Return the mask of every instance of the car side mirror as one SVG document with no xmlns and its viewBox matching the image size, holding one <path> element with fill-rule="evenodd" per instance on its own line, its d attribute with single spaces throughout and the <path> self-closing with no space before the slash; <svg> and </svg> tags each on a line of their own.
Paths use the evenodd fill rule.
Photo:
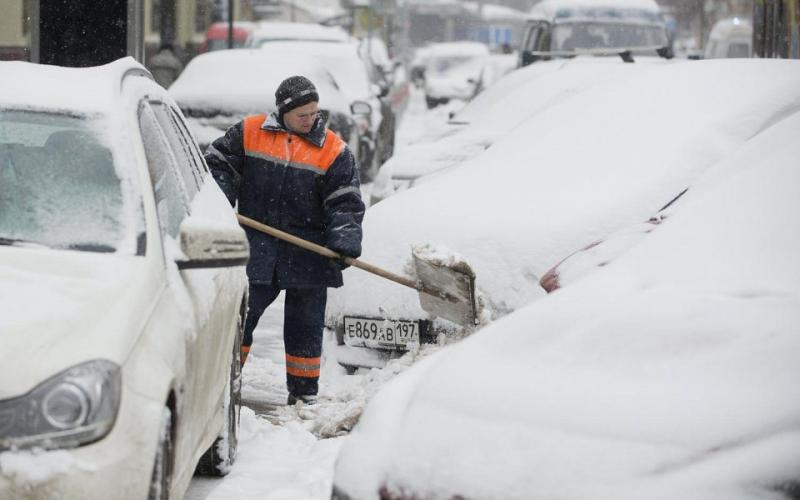
<svg viewBox="0 0 800 500">
<path fill-rule="evenodd" d="M 188 216 L 181 224 L 179 232 L 179 242 L 182 255 L 175 260 L 179 269 L 212 268 L 242 266 L 246 265 L 249 259 L 249 244 L 244 230 L 239 226 Z"/>
<path fill-rule="evenodd" d="M 351 112 L 355 115 L 360 115 L 369 116 L 372 112 L 372 108 L 370 104 L 366 102 L 362 101 L 354 101 L 351 105 Z"/>
</svg>

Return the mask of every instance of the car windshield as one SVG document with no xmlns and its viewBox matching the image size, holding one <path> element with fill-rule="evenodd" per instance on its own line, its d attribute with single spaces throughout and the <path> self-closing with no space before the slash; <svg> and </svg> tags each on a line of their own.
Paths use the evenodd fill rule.
<svg viewBox="0 0 800 500">
<path fill-rule="evenodd" d="M 556 25 L 553 30 L 552 50 L 556 51 L 599 48 L 648 47 L 668 45 L 664 28 L 658 25 L 631 23 L 587 22 L 573 22 Z"/>
<path fill-rule="evenodd" d="M 95 131 L 100 124 L 84 117 L 35 111 L 0 110 L 0 244 L 37 244 L 49 247 L 100 252 L 112 252 L 118 249 L 125 233 L 123 221 L 123 198 L 121 182 L 116 173 L 110 149 L 104 146 Z"/>
</svg>

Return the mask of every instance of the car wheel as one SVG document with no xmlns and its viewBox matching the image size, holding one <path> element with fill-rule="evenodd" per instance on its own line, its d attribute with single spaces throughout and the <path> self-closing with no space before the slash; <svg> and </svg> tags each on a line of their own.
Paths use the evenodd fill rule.
<svg viewBox="0 0 800 500">
<path fill-rule="evenodd" d="M 228 474 L 235 461 L 238 447 L 238 432 L 241 403 L 241 347 L 243 323 L 240 318 L 240 324 L 234 345 L 229 377 L 228 388 L 223 407 L 225 421 L 222 432 L 207 451 L 201 456 L 196 469 L 196 474 L 220 477 Z"/>
<path fill-rule="evenodd" d="M 169 408 L 164 407 L 162 414 L 158 443 L 151 479 L 148 496 L 148 500 L 168 500 L 170 495 L 170 490 L 172 471 L 173 445 L 173 432 L 172 413 Z"/>
<path fill-rule="evenodd" d="M 426 104 L 428 109 L 431 109 L 435 107 L 439 104 L 439 99 L 427 97 L 426 95 Z"/>
</svg>

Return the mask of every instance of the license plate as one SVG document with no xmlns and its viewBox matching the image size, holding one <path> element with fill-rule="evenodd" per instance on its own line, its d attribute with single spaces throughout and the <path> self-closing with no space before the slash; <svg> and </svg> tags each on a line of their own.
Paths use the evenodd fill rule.
<svg viewBox="0 0 800 500">
<path fill-rule="evenodd" d="M 361 347 L 399 349 L 405 349 L 409 342 L 419 342 L 420 323 L 415 321 L 379 319 L 345 316 L 344 321 L 344 340 L 347 345 Z"/>
</svg>

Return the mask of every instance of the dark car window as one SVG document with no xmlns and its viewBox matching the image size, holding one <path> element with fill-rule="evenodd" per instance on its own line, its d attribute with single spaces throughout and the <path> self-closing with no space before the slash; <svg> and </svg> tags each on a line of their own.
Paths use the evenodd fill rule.
<svg viewBox="0 0 800 500">
<path fill-rule="evenodd" d="M 170 107 L 169 110 L 173 123 L 182 137 L 183 137 L 187 144 L 191 159 L 193 160 L 194 171 L 200 186 L 203 182 L 203 174 L 208 172 L 208 168 L 203 158 L 197 143 L 191 133 L 188 129 L 185 122 L 180 116 L 176 109 Z"/>
<path fill-rule="evenodd" d="M 187 198 L 191 201 L 199 190 L 201 183 L 200 171 L 195 159 L 192 154 L 192 150 L 195 146 L 192 140 L 184 135 L 179 129 L 172 114 L 165 104 L 160 102 L 149 102 L 159 123 L 161 129 L 169 144 L 176 162 L 181 181 L 187 194 Z"/>
<path fill-rule="evenodd" d="M 165 136 L 152 109 L 148 103 L 142 103 L 139 112 L 139 123 L 155 198 L 159 222 L 163 234 L 169 235 L 174 238 L 178 236 L 180 224 L 188 213 L 188 197 L 179 180 L 177 162 L 167 143 Z"/>
</svg>

